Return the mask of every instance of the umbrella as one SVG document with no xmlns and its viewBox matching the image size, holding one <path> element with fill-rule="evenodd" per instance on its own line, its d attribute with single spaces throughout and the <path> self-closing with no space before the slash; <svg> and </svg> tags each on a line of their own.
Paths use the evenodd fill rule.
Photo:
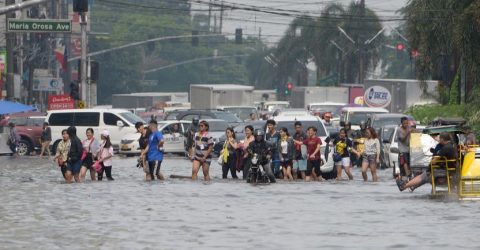
<svg viewBox="0 0 480 250">
<path fill-rule="evenodd" d="M 17 113 L 21 112 L 30 111 L 34 110 L 35 108 L 31 106 L 24 105 L 24 104 L 7 101 L 0 101 L 0 115 Z"/>
</svg>

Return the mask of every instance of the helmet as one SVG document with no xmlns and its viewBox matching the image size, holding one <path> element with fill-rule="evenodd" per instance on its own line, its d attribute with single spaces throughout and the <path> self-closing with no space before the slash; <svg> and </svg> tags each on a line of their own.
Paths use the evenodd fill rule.
<svg viewBox="0 0 480 250">
<path fill-rule="evenodd" d="M 361 129 L 365 129 L 366 127 L 366 122 L 362 120 L 360 123 L 360 127 Z"/>
<path fill-rule="evenodd" d="M 199 124 L 199 118 L 197 117 L 193 117 L 192 120 L 192 124 L 196 126 Z"/>
<path fill-rule="evenodd" d="M 263 141 L 265 136 L 265 132 L 263 130 L 259 129 L 258 129 L 256 130 L 255 130 L 254 134 L 256 142 L 257 141 Z"/>
</svg>

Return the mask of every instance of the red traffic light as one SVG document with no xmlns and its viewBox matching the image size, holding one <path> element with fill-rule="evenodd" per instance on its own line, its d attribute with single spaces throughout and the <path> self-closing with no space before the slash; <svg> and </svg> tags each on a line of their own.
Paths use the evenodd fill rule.
<svg viewBox="0 0 480 250">
<path fill-rule="evenodd" d="M 287 89 L 290 90 L 293 88 L 293 84 L 289 82 L 287 84 Z"/>
<path fill-rule="evenodd" d="M 396 49 L 400 51 L 402 51 L 406 48 L 405 47 L 403 43 L 399 43 L 396 45 Z"/>
</svg>

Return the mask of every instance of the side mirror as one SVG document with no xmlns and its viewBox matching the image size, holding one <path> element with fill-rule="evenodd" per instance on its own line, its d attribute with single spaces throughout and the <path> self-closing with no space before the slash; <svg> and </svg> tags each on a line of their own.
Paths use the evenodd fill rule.
<svg viewBox="0 0 480 250">
<path fill-rule="evenodd" d="M 390 152 L 395 154 L 399 154 L 400 153 L 398 148 L 390 148 Z"/>
<path fill-rule="evenodd" d="M 340 126 L 343 127 L 345 126 L 345 122 L 344 121 L 340 121 Z"/>
<path fill-rule="evenodd" d="M 117 122 L 117 126 L 120 127 L 124 127 L 125 126 L 123 122 L 124 121 L 118 120 Z"/>
</svg>

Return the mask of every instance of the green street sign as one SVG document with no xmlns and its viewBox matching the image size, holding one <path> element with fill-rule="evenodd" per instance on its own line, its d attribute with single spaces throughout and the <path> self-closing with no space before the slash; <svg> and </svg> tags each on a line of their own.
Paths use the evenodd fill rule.
<svg viewBox="0 0 480 250">
<path fill-rule="evenodd" d="M 15 19 L 7 19 L 7 32 L 30 32 L 53 33 L 70 33 L 72 30 L 72 24 L 71 20 L 53 19 L 31 19 L 27 20 Z"/>
</svg>

